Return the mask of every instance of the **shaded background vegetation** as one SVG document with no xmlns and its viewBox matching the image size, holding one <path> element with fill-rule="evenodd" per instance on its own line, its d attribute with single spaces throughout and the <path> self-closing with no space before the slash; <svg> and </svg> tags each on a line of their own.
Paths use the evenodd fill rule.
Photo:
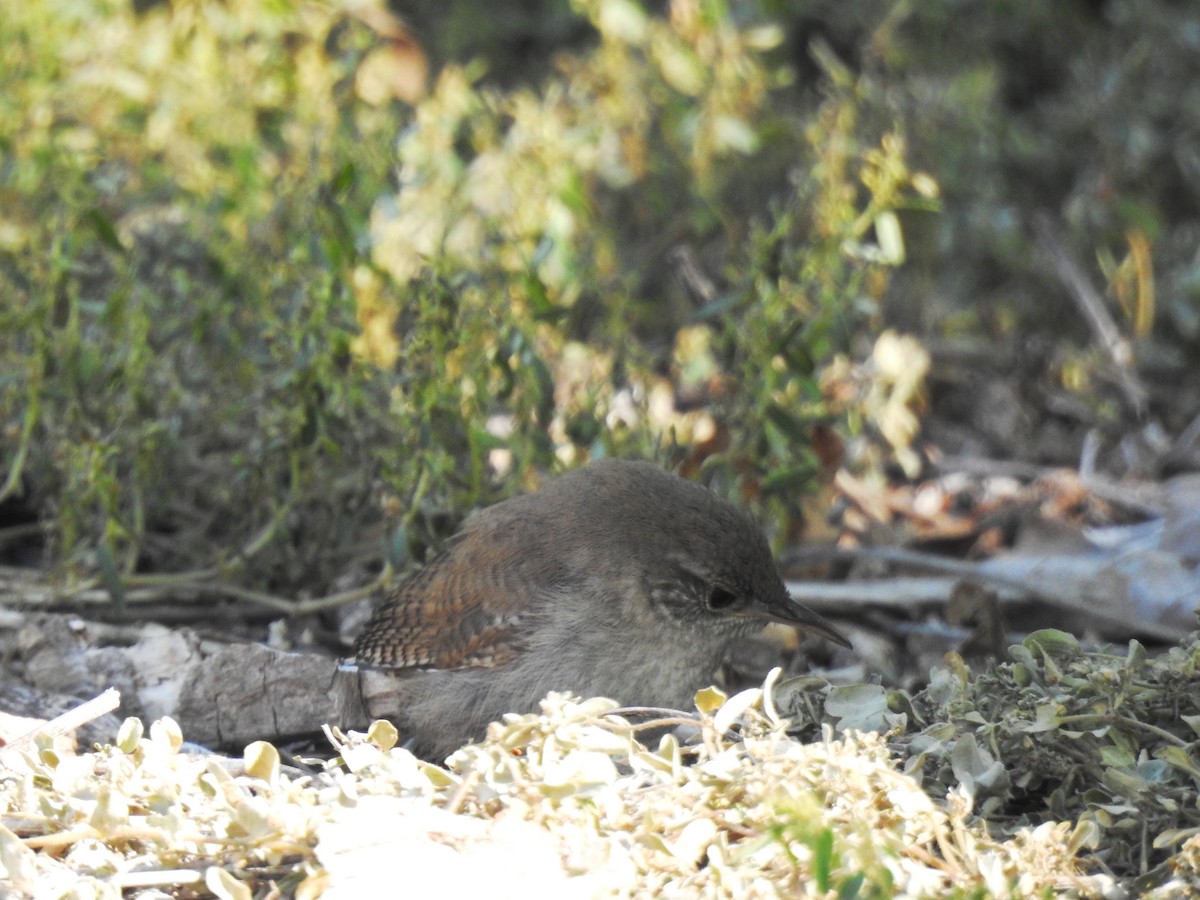
<svg viewBox="0 0 1200 900">
<path fill-rule="evenodd" d="M 928 436 L 947 449 L 1071 463 L 1089 430 L 1116 444 L 1140 421 L 1177 435 L 1200 406 L 1194 371 L 1200 323 L 1200 26 L 1181 4 L 1140 0 L 1048 4 L 676 0 L 644 7 L 628 0 L 491 4 L 411 4 L 398 11 L 248 0 L 62 5 L 44 0 L 7 12 L 0 89 L 0 533 L 8 559 L 49 566 L 64 586 L 102 582 L 115 594 L 157 572 L 195 584 L 244 585 L 285 595 L 326 593 L 337 576 L 384 556 L 402 563 L 468 510 L 598 454 L 653 455 L 752 505 L 783 542 L 803 525 L 803 494 L 840 459 L 884 477 L 920 471 L 915 414 L 926 411 Z M 1031 227 L 1043 212 L 1107 295 L 1152 390 L 1146 410 L 1129 409 Z M 924 350 L 904 344 L 896 368 L 870 349 L 885 326 L 918 336 L 933 358 L 923 393 Z"/>
</svg>

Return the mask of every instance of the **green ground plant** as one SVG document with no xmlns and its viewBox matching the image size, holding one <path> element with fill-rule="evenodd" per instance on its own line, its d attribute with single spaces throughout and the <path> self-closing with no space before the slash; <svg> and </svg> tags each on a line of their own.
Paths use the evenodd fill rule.
<svg viewBox="0 0 1200 900">
<path fill-rule="evenodd" d="M 375 17 L 312 3 L 198 2 L 135 11 L 124 4 L 28 5 L 10 17 L 11 49 L 0 62 L 3 215 L 0 219 L 0 343 L 5 501 L 43 526 L 51 562 L 65 585 L 101 582 L 117 597 L 149 573 L 175 573 L 189 584 L 320 593 L 353 562 L 380 552 L 388 525 L 395 559 L 420 548 L 469 508 L 537 480 L 537 473 L 607 453 L 641 453 L 676 463 L 715 433 L 722 439 L 704 452 L 706 478 L 721 490 L 754 497 L 781 527 L 796 513 L 795 495 L 814 467 L 805 428 L 828 417 L 816 376 L 874 314 L 891 266 L 903 256 L 894 210 L 921 197 L 904 162 L 904 141 L 891 123 L 859 114 L 878 87 L 825 54 L 825 87 L 806 116 L 786 104 L 790 70 L 769 55 L 783 34 L 766 20 L 745 24 L 721 2 L 678 3 L 663 17 L 621 0 L 578 3 L 596 38 L 534 84 L 497 88 L 473 65 L 447 65 L 415 106 L 361 88 L 363 62 L 386 46 Z M 688 290 L 673 263 L 680 250 L 698 265 L 701 288 Z M 689 378 L 698 392 L 690 410 L 675 400 Z"/>
</svg>

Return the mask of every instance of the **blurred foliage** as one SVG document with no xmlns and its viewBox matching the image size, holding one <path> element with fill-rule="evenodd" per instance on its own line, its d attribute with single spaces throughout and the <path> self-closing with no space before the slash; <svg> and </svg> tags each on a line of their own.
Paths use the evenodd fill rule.
<svg viewBox="0 0 1200 900">
<path fill-rule="evenodd" d="M 46 521 L 53 561 L 67 564 L 64 574 L 88 572 L 93 554 L 114 571 L 199 569 L 207 577 L 253 562 L 255 581 L 299 585 L 326 578 L 359 534 L 339 527 L 347 512 L 371 503 L 380 476 L 395 475 L 394 426 L 381 419 L 388 387 L 356 372 L 349 349 L 354 331 L 353 304 L 338 270 L 366 216 L 360 212 L 384 185 L 389 159 L 377 136 L 384 124 L 341 107 L 348 71 L 370 37 L 350 20 L 317 5 L 188 3 L 136 17 L 125 4 L 34 3 L 7 12 L 5 52 L 0 58 L 0 292 L 0 360 L 6 497 L 18 495 Z"/>
<path fill-rule="evenodd" d="M 932 222 L 927 253 L 909 272 L 914 289 L 897 291 L 895 310 L 911 327 L 991 334 L 998 338 L 1025 337 L 1024 350 L 1068 388 L 1084 393 L 1098 390 L 1091 335 L 1055 275 L 1031 226 L 1035 213 L 1047 212 L 1060 226 L 1097 285 L 1106 290 L 1115 316 L 1134 343 L 1145 376 L 1176 383 L 1179 370 L 1195 364 L 1200 328 L 1200 30 L 1192 11 L 1164 0 L 1087 0 L 1037 7 L 998 1 L 968 7 L 954 0 L 911 4 L 893 39 L 876 58 L 905 84 L 890 96 L 910 135 L 928 136 L 911 144 L 913 161 L 935 173 L 944 187 L 944 214 Z M 1169 392 L 1155 410 L 1175 432 L 1195 413 L 1193 396 L 1183 408 L 1173 406 L 1179 392 Z M 1078 385 L 1078 374 L 1081 366 L 1093 382 Z M 877 16 L 893 4 L 876 3 Z"/>
<path fill-rule="evenodd" d="M 764 488 L 785 522 L 800 480 L 812 471 L 804 427 L 825 414 L 814 376 L 823 357 L 847 347 L 861 310 L 873 311 L 898 248 L 882 249 L 871 230 L 909 191 L 900 136 L 858 120 L 863 85 L 831 58 L 829 86 L 810 120 L 771 105 L 789 72 L 762 56 L 781 40 L 771 24 L 737 25 L 722 2 L 679 2 L 658 17 L 625 0 L 579 3 L 598 39 L 535 86 L 491 87 L 474 66 L 447 65 L 415 107 L 396 98 L 420 93 L 421 52 L 383 9 L 197 0 L 134 11 L 122 4 L 29 4 L 9 17 L 10 43 L 0 64 L 2 310 L 0 403 L 6 464 L 4 492 L 44 521 L 61 574 L 78 579 L 100 572 L 118 595 L 121 579 L 156 570 L 286 590 L 321 589 L 352 561 L 379 553 L 379 501 L 398 528 L 398 554 L 431 538 L 418 527 L 495 498 L 494 469 L 529 487 L 541 470 L 606 452 L 682 457 L 704 437 L 714 438 L 726 490 Z M 670 260 L 681 251 L 702 287 L 687 293 Z M 698 395 L 687 408 L 675 398 L 675 381 L 693 379 Z"/>
<path fill-rule="evenodd" d="M 559 58 L 557 76 L 536 89 L 475 86 L 470 68 L 446 67 L 399 144 L 401 188 L 393 201 L 377 204 L 373 221 L 373 260 L 398 290 L 387 300 L 372 288 L 359 307 L 401 327 L 369 329 L 358 349 L 384 366 L 412 359 L 404 336 L 416 336 L 404 287 L 420 283 L 432 267 L 452 284 L 461 345 L 449 351 L 465 367 L 450 374 L 473 396 L 506 400 L 512 435 L 546 430 L 564 461 L 611 452 L 652 454 L 663 433 L 684 450 L 709 439 L 720 452 L 706 458 L 712 480 L 775 501 L 781 524 L 795 512 L 795 493 L 818 468 L 808 449 L 808 427 L 827 416 L 815 377 L 820 361 L 846 346 L 864 312 L 871 314 L 886 284 L 885 269 L 903 254 L 899 238 L 885 248 L 874 229 L 911 195 L 900 136 L 864 126 L 856 113 L 866 86 L 829 57 L 830 87 L 810 122 L 791 122 L 769 103 L 771 85 L 783 86 L 786 72 L 765 66 L 758 52 L 776 46 L 781 36 L 775 27 L 735 28 L 722 3 L 676 2 L 662 20 L 623 0 L 579 3 L 599 31 L 600 44 L 584 56 Z M 704 244 L 697 289 L 683 283 L 691 244 Z M 752 210 L 745 209 L 757 179 L 774 165 L 777 179 Z M 536 460 L 510 441 L 518 471 Z M 500 308 L 506 315 L 499 329 L 483 327 Z M 680 396 L 691 388 L 692 412 L 681 412 Z M 661 346 L 674 344 L 667 363 Z"/>
<path fill-rule="evenodd" d="M 632 0 L 552 0 L 487 35 L 500 10 L 418 3 L 410 25 L 377 6 L 248 0 L 78 4 L 41 0 L 9 11 L 0 73 L 0 510 L 10 522 L 40 521 L 57 571 L 70 582 L 102 575 L 115 592 L 137 573 L 168 572 L 285 592 L 326 590 L 335 575 L 378 555 L 390 534 L 394 560 L 421 549 L 471 507 L 536 484 L 546 471 L 608 453 L 654 456 L 752 505 L 782 540 L 799 519 L 798 496 L 838 456 L 814 436 L 830 423 L 879 438 L 861 465 L 911 470 L 923 355 L 870 337 L 886 322 L 910 331 L 1010 336 L 1046 323 L 1048 283 L 1024 227 L 1030 210 L 1047 208 L 1084 236 L 1136 334 L 1183 355 L 1197 336 L 1195 178 L 1195 31 L 1169 3 L 1133 0 L 1028 9 L 996 0 L 968 10 L 959 3 L 679 0 L 642 6 Z M 1050 370 L 1086 390 L 1086 339 L 1045 354 Z"/>
</svg>

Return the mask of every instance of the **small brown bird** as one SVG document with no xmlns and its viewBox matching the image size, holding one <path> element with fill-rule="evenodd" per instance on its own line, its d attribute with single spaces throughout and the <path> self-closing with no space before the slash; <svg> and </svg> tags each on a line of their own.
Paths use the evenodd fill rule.
<svg viewBox="0 0 1200 900">
<path fill-rule="evenodd" d="M 693 693 L 710 683 L 730 642 L 773 621 L 801 626 L 848 648 L 846 639 L 817 614 L 792 600 L 781 580 L 762 532 L 748 515 L 703 488 L 645 462 L 602 460 L 563 476 L 537 492 L 504 501 L 471 517 L 440 555 L 383 599 L 356 644 L 355 663 L 396 672 L 396 709 L 388 711 L 419 754 L 441 758 L 471 738 L 482 737 L 486 724 L 507 712 L 531 712 L 550 690 L 609 697 L 625 705 L 690 707 Z"/>
</svg>

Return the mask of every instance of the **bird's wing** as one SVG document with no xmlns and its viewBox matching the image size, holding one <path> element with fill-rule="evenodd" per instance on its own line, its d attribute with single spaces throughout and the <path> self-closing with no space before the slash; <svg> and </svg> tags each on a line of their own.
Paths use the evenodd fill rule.
<svg viewBox="0 0 1200 900">
<path fill-rule="evenodd" d="M 473 559 L 461 544 L 446 551 L 396 587 L 379 604 L 355 646 L 357 663 L 386 668 L 428 667 L 446 669 L 502 666 L 521 651 L 522 611 L 529 609 L 528 595 L 541 587 L 521 577 L 520 571 L 485 565 L 485 561 Z"/>
</svg>

